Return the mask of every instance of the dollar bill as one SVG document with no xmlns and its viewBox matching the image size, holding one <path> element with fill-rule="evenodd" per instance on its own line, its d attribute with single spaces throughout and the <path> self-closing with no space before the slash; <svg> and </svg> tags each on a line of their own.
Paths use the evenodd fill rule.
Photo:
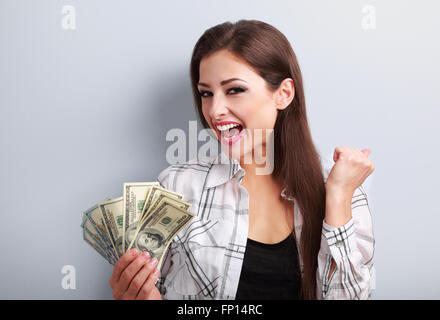
<svg viewBox="0 0 440 320">
<path fill-rule="evenodd" d="M 122 249 L 122 240 L 123 218 L 123 212 L 122 208 L 123 202 L 123 197 L 121 197 L 101 202 L 98 205 L 101 211 L 102 217 L 110 239 L 113 246 L 115 250 L 116 255 L 119 259 L 123 255 L 124 251 Z"/>
<path fill-rule="evenodd" d="M 161 204 L 163 199 L 167 199 L 168 203 L 172 203 L 178 207 L 184 210 L 188 210 L 190 208 L 191 204 L 177 198 L 175 198 L 176 195 L 165 192 L 162 192 L 162 190 L 152 188 L 151 192 L 155 192 L 159 193 L 155 200 L 151 205 L 152 209 L 148 211 L 153 215 L 156 214 L 157 207 Z M 127 230 L 126 236 L 127 250 L 131 249 L 139 228 L 140 228 L 145 221 L 149 215 L 144 218 L 138 222 L 136 226 L 133 226 Z"/>
<path fill-rule="evenodd" d="M 87 243 L 91 246 L 106 260 L 110 263 L 114 265 L 116 263 L 116 259 L 111 253 L 107 251 L 102 248 L 100 243 L 98 242 L 94 236 L 87 228 L 83 228 L 83 237 L 86 243 Z"/>
<path fill-rule="evenodd" d="M 159 182 L 134 182 L 130 183 L 123 183 L 123 208 L 124 212 L 123 219 L 122 240 L 123 238 L 122 247 L 122 252 L 124 252 L 127 246 L 125 241 L 127 229 L 136 229 L 137 224 L 145 206 L 146 200 L 150 191 L 153 186 L 159 186 Z"/>
<path fill-rule="evenodd" d="M 185 227 L 194 216 L 189 210 L 191 204 L 183 200 L 183 195 L 166 189 L 162 188 L 158 182 L 136 182 L 123 184 L 123 196 L 112 199 L 107 199 L 88 209 L 83 214 L 81 224 L 84 240 L 110 263 L 115 264 L 120 257 L 128 250 L 135 247 L 141 251 L 148 251 L 152 257 L 156 257 L 159 262 L 157 269 L 161 268 L 164 255 L 166 251 L 176 234 Z"/>
<path fill-rule="evenodd" d="M 116 254 L 112 243 L 108 235 L 107 229 L 105 225 L 101 210 L 97 204 L 84 211 L 81 226 L 87 229 L 96 240 L 101 244 L 101 248 L 105 251 L 109 253 L 114 259 L 107 260 L 110 264 L 112 261 L 117 260 Z M 105 200 L 110 200 L 109 198 Z"/>
<path fill-rule="evenodd" d="M 168 246 L 177 233 L 188 224 L 194 216 L 192 213 L 181 207 L 168 197 L 164 197 L 157 206 L 154 212 L 150 212 L 148 216 L 141 224 L 136 231 L 135 235 L 130 247 L 134 247 L 141 251 L 148 251 L 151 257 L 156 257 L 159 262 L 157 268 L 160 269 L 163 261 L 164 254 Z"/>
<path fill-rule="evenodd" d="M 83 225 L 84 232 L 85 231 L 90 235 L 92 236 L 96 243 L 97 243 L 108 258 L 107 260 L 108 262 L 113 264 L 112 262 L 116 261 L 116 257 L 114 251 L 114 249 L 108 238 L 102 235 L 96 228 L 92 222 L 89 217 L 85 216 L 86 217 Z"/>
<path fill-rule="evenodd" d="M 183 195 L 166 189 L 159 186 L 153 186 L 148 194 L 146 199 L 144 208 L 140 219 L 140 223 L 145 220 L 149 213 L 153 211 L 155 208 L 155 202 L 157 205 L 157 200 L 161 195 L 165 194 L 169 196 L 170 197 L 178 199 L 183 199 Z"/>
<path fill-rule="evenodd" d="M 98 205 L 96 205 L 85 211 L 83 217 L 85 222 L 85 218 L 88 218 L 95 228 L 96 231 L 107 245 L 110 247 L 113 252 L 115 252 L 113 245 L 109 237 L 107 228 L 106 227 L 104 223 L 104 219 L 101 210 Z M 111 199 L 107 199 L 105 200 L 109 200 Z"/>
</svg>

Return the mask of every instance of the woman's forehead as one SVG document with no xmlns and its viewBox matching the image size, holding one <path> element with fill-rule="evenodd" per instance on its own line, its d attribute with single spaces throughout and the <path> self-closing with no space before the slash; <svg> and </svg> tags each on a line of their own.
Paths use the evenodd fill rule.
<svg viewBox="0 0 440 320">
<path fill-rule="evenodd" d="M 200 82 L 208 83 L 212 81 L 211 85 L 215 85 L 220 84 L 221 81 L 225 79 L 236 78 L 240 78 L 249 81 L 254 81 L 258 75 L 246 61 L 226 51 L 220 51 L 202 59 L 200 63 L 199 74 L 200 72 Z"/>
</svg>

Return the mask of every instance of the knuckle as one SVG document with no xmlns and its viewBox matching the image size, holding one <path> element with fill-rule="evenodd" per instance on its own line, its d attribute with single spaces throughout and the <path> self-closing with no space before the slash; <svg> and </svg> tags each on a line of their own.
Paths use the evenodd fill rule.
<svg viewBox="0 0 440 320">
<path fill-rule="evenodd" d="M 132 284 L 135 289 L 138 289 L 142 286 L 143 282 L 143 278 L 142 280 L 140 276 L 139 276 L 137 276 L 133 279 Z"/>
<path fill-rule="evenodd" d="M 117 261 L 116 265 L 118 269 L 122 269 L 124 265 L 125 267 L 129 261 L 129 259 L 127 257 L 123 256 Z"/>
<path fill-rule="evenodd" d="M 130 281 L 132 277 L 130 273 L 128 271 L 124 271 L 121 276 L 120 281 L 121 282 L 128 282 Z"/>
<path fill-rule="evenodd" d="M 144 296 L 148 296 L 151 290 L 150 281 L 147 281 L 142 287 L 140 291 L 140 293 Z"/>
<path fill-rule="evenodd" d="M 114 273 L 116 274 L 120 274 L 122 272 L 122 268 L 119 262 L 118 261 L 115 265 L 114 269 Z"/>
</svg>

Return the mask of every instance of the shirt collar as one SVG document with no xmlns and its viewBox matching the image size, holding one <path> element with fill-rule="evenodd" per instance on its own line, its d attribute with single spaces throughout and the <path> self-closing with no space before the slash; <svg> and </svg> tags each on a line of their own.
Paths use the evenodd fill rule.
<svg viewBox="0 0 440 320">
<path fill-rule="evenodd" d="M 220 185 L 230 181 L 236 174 L 239 180 L 244 176 L 245 172 L 244 168 L 242 168 L 238 160 L 229 158 L 224 152 L 220 152 L 218 155 L 213 158 L 212 165 L 207 175 L 205 184 L 205 188 L 212 188 Z M 295 198 L 287 194 L 287 186 L 285 186 L 280 194 L 282 198 L 292 201 Z"/>
<path fill-rule="evenodd" d="M 205 188 L 210 188 L 218 186 L 225 183 L 230 180 L 240 171 L 239 177 L 244 176 L 245 171 L 240 165 L 239 161 L 236 159 L 232 159 L 223 153 L 225 152 L 221 152 L 217 155 L 213 159 L 212 165 L 208 173 L 205 184 Z"/>
</svg>

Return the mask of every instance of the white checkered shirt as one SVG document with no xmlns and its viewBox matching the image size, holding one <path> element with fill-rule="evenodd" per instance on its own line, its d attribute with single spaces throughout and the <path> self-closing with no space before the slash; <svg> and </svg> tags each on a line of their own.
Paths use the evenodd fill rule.
<svg viewBox="0 0 440 320">
<path fill-rule="evenodd" d="M 190 300 L 211 299 L 234 300 L 238 286 L 248 236 L 249 210 L 249 196 L 245 188 L 239 185 L 245 172 L 237 160 L 228 158 L 222 151 L 218 156 L 195 159 L 182 163 L 171 165 L 160 172 L 157 181 L 165 188 L 183 194 L 183 200 L 191 204 L 189 211 L 196 215 L 191 222 L 176 235 L 166 252 L 157 286 L 163 299 L 177 300 Z M 352 199 L 352 219 L 343 226 L 336 228 L 326 224 L 323 219 L 321 246 L 318 256 L 317 283 L 317 299 L 370 299 L 371 289 L 375 289 L 375 269 L 373 265 L 374 240 L 371 216 L 365 189 L 361 186 L 356 189 Z M 301 234 L 302 218 L 295 198 L 287 195 L 284 188 L 280 196 L 294 202 L 295 233 L 298 241 Z M 332 166 L 328 160 L 323 160 L 324 178 L 326 180 Z M 338 267 L 328 280 L 332 256 Z M 303 261 L 298 249 L 301 273 L 303 273 Z"/>
</svg>

